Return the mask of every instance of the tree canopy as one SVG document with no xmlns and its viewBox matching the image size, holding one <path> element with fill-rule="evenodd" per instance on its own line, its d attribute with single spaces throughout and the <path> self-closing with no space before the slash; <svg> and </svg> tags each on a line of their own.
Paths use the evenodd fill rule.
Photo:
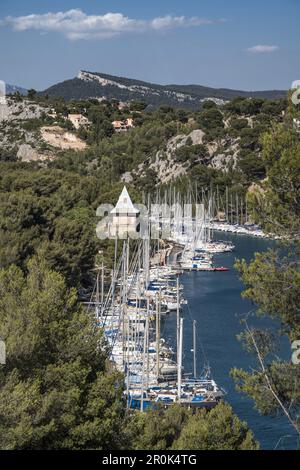
<svg viewBox="0 0 300 470">
<path fill-rule="evenodd" d="M 278 352 L 278 339 L 283 335 L 288 335 L 290 341 L 299 340 L 300 330 L 300 318 L 299 314 L 300 296 L 300 244 L 299 240 L 300 228 L 300 137 L 288 116 L 284 124 L 275 126 L 262 138 L 262 154 L 266 168 L 266 180 L 250 196 L 250 203 L 255 220 L 259 222 L 263 228 L 281 237 L 281 241 L 276 248 L 264 253 L 256 254 L 255 259 L 248 264 L 242 259 L 236 264 L 246 288 L 243 295 L 257 305 L 257 315 L 268 315 L 280 321 L 280 327 L 275 335 L 265 331 L 255 330 L 250 326 L 250 318 L 246 323 L 246 329 L 241 339 L 246 349 L 257 357 L 257 367 L 252 372 L 234 369 L 232 374 L 240 391 L 249 395 L 253 398 L 258 409 L 263 413 L 269 414 L 282 413 L 288 420 L 298 434 L 300 434 L 300 379 L 299 366 L 281 358 Z"/>
<path fill-rule="evenodd" d="M 0 448 L 5 449 L 58 449 L 117 448 L 122 445 L 124 421 L 124 404 L 122 400 L 123 381 L 122 376 L 109 368 L 103 336 L 91 318 L 78 303 L 75 289 L 68 289 L 62 276 L 54 271 L 48 269 L 44 261 L 36 257 L 28 263 L 28 275 L 25 277 L 21 270 L 13 265 L 0 271 L 0 325 L 1 337 L 6 341 L 7 355 L 7 364 L 0 366 Z"/>
<path fill-rule="evenodd" d="M 239 420 L 234 414 L 230 405 L 220 402 L 215 408 L 209 411 L 204 409 L 199 410 L 195 412 L 175 405 L 167 409 L 149 410 L 138 417 L 135 426 L 134 448 L 148 450 L 247 450 L 254 450 L 258 449 L 258 444 L 254 439 L 252 432 L 248 429 L 247 425 Z"/>
</svg>

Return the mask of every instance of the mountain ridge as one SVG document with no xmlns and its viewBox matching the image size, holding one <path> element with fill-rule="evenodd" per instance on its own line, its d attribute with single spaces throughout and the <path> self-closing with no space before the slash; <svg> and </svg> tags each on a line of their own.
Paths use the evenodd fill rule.
<svg viewBox="0 0 300 470">
<path fill-rule="evenodd" d="M 22 95 L 26 96 L 28 91 L 26 88 L 17 85 L 7 84 L 6 85 L 6 94 L 12 94 L 18 92 Z"/>
<path fill-rule="evenodd" d="M 152 106 L 167 105 L 177 107 L 198 108 L 205 101 L 209 99 L 214 100 L 218 105 L 237 97 L 279 99 L 285 97 L 286 91 L 280 90 L 246 91 L 223 88 L 215 88 L 192 84 L 190 85 L 179 85 L 173 84 L 167 85 L 163 85 L 125 77 L 121 77 L 98 72 L 91 72 L 84 70 L 80 70 L 77 76 L 71 79 L 55 84 L 40 93 L 47 94 L 52 97 L 62 97 L 67 100 L 96 98 L 101 99 L 117 99 L 120 101 L 128 101 L 141 100 Z"/>
</svg>

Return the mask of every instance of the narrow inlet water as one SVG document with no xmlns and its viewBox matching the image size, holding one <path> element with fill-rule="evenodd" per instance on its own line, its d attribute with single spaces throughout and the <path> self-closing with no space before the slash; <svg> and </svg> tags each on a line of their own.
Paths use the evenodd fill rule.
<svg viewBox="0 0 300 470">
<path fill-rule="evenodd" d="M 243 258 L 249 261 L 254 257 L 255 252 L 262 252 L 273 246 L 275 242 L 248 236 L 223 233 L 218 233 L 214 239 L 232 241 L 236 247 L 234 252 L 215 255 L 215 265 L 230 267 L 230 272 L 186 272 L 180 277 L 180 282 L 184 287 L 184 296 L 189 301 L 188 309 L 185 305 L 182 315 L 184 319 L 184 364 L 186 372 L 192 372 L 193 368 L 192 337 L 192 320 L 196 320 L 198 341 L 197 350 L 197 358 L 198 370 L 201 371 L 204 361 L 204 357 L 201 344 L 210 364 L 213 378 L 227 393 L 225 400 L 231 404 L 235 412 L 242 420 L 246 421 L 263 449 L 295 449 L 300 447 L 296 434 L 284 416 L 263 416 L 255 409 L 253 401 L 235 390 L 235 385 L 230 375 L 230 370 L 235 367 L 247 370 L 256 364 L 254 358 L 245 351 L 237 339 L 237 335 L 242 331 L 241 316 L 249 311 L 253 311 L 254 307 L 250 302 L 241 297 L 243 286 L 234 267 L 235 258 Z M 162 335 L 168 342 L 174 346 L 176 342 L 176 313 L 174 312 L 165 317 L 162 327 Z M 277 324 L 268 317 L 258 318 L 254 314 L 249 321 L 250 325 L 262 328 L 275 328 Z M 282 338 L 280 355 L 286 359 L 291 358 L 291 348 L 287 338 Z"/>
</svg>

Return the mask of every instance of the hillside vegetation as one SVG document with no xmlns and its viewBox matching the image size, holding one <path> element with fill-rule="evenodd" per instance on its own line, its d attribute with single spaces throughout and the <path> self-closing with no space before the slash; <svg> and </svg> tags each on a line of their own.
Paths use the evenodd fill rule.
<svg viewBox="0 0 300 470">
<path fill-rule="evenodd" d="M 95 276 L 95 263 L 104 260 L 106 267 L 111 269 L 114 245 L 95 238 L 96 209 L 101 202 L 115 203 L 126 178 L 129 182 L 129 190 L 135 202 L 141 202 L 143 194 L 172 183 L 180 191 L 195 184 L 200 194 L 215 188 L 224 195 L 227 187 L 230 193 L 248 194 L 252 216 L 264 227 L 286 237 L 289 253 L 261 254 L 249 266 L 243 261 L 238 266 L 247 288 L 245 295 L 258 305 L 261 313 L 269 313 L 280 320 L 291 338 L 298 338 L 299 322 L 299 129 L 297 124 L 300 110 L 285 99 L 279 101 L 239 98 L 219 107 L 212 101 L 206 102 L 202 110 L 190 111 L 163 106 L 150 111 L 144 102 L 133 102 L 121 109 L 117 100 L 99 102 L 94 99 L 67 102 L 63 99 L 40 96 L 30 89 L 26 99 L 15 93 L 10 99 L 14 110 L 1 122 L 0 181 L 0 333 L 7 346 L 7 365 L 0 368 L 0 448 L 8 449 L 257 449 L 258 445 L 248 427 L 235 416 L 229 405 L 220 403 L 215 410 L 196 413 L 176 407 L 167 410 L 159 409 L 136 415 L 128 414 L 122 395 L 125 379 L 109 365 L 107 347 L 101 333 L 79 300 L 85 299 Z M 263 413 L 282 411 L 271 393 L 266 393 L 266 372 L 233 370 L 233 374 L 241 391 L 250 395 Z M 292 399 L 295 406 L 299 406 L 299 393 L 293 393 L 298 368 L 279 361 L 277 357 L 266 365 L 284 405 Z M 55 147 L 43 141 L 42 130 L 44 126 L 58 127 L 86 143 L 83 151 Z M 115 133 L 112 121 L 133 118 L 134 128 Z M 24 144 L 37 151 L 37 159 L 23 162 L 18 150 Z M 74 128 L 67 113 L 80 113 L 89 120 L 88 124 Z M 261 191 L 248 193 L 254 182 Z M 249 348 L 249 335 L 244 338 Z"/>
</svg>

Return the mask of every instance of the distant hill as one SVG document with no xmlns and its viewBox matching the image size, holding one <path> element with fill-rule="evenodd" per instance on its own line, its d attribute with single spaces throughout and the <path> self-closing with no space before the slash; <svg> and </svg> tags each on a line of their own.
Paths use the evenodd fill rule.
<svg viewBox="0 0 300 470">
<path fill-rule="evenodd" d="M 18 91 L 21 95 L 27 95 L 27 89 L 24 88 L 19 86 L 8 84 L 6 84 L 6 94 L 12 94 Z"/>
<path fill-rule="evenodd" d="M 87 99 L 93 97 L 97 98 L 114 99 L 121 101 L 142 100 L 152 106 L 166 105 L 194 109 L 199 107 L 205 100 L 210 99 L 214 100 L 217 104 L 221 104 L 238 96 L 274 99 L 280 99 L 286 95 L 286 91 L 281 90 L 259 91 L 247 91 L 224 89 L 217 89 L 196 85 L 162 85 L 154 84 L 138 80 L 114 76 L 96 72 L 80 71 L 76 78 L 64 81 L 50 87 L 41 93 L 54 97 L 63 97 L 67 100 L 76 99 Z"/>
</svg>

